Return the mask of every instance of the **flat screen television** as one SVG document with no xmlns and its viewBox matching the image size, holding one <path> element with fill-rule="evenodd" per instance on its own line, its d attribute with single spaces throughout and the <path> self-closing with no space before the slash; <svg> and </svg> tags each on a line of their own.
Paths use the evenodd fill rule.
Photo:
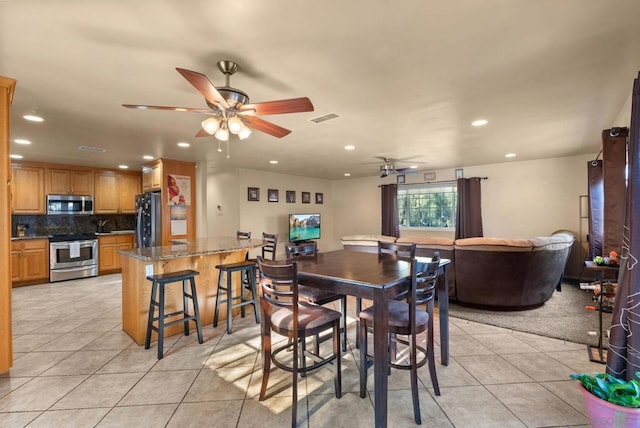
<svg viewBox="0 0 640 428">
<path fill-rule="evenodd" d="M 295 213 L 293 214 L 289 214 L 289 242 L 296 242 L 309 241 L 321 238 L 321 218 L 319 213 L 305 214 Z"/>
</svg>

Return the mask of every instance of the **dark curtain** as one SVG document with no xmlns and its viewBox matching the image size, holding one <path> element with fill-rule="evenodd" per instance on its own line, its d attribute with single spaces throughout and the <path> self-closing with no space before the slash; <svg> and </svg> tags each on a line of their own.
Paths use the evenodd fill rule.
<svg viewBox="0 0 640 428">
<path fill-rule="evenodd" d="M 481 208 L 481 188 L 480 184 L 481 180 L 478 176 L 470 178 L 459 178 L 457 181 L 458 204 L 456 218 L 456 222 L 455 239 L 458 239 L 483 236 Z"/>
<path fill-rule="evenodd" d="M 609 348 L 607 356 L 607 372 L 617 377 L 629 380 L 635 378 L 635 373 L 640 370 L 640 298 L 640 226 L 640 73 L 634 82 L 632 101 L 631 123 L 628 146 L 628 182 L 626 188 L 625 221 L 622 244 L 621 265 L 610 333 Z"/>
<path fill-rule="evenodd" d="M 382 235 L 397 237 L 399 237 L 398 215 L 397 198 L 397 184 L 381 185 L 382 217 L 382 224 L 381 231 Z"/>
<path fill-rule="evenodd" d="M 625 169 L 626 163 L 628 128 L 614 128 L 605 130 L 602 134 L 603 148 L 603 190 L 605 199 L 604 204 L 604 231 L 602 255 L 607 255 L 612 251 L 621 252 L 625 211 L 626 192 L 625 185 Z"/>
<path fill-rule="evenodd" d="M 589 211 L 589 259 L 593 259 L 595 256 L 602 255 L 604 228 L 604 205 L 603 182 L 603 166 L 601 160 L 588 161 L 587 167 L 588 169 L 588 189 Z"/>
</svg>

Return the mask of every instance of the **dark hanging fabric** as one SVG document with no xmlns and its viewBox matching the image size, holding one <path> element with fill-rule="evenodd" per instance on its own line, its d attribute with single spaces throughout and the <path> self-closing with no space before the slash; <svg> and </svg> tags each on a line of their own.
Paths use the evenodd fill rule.
<svg viewBox="0 0 640 428">
<path fill-rule="evenodd" d="M 381 185 L 382 217 L 382 226 L 381 231 L 382 235 L 397 237 L 399 237 L 398 212 L 397 201 L 397 184 Z"/>
<path fill-rule="evenodd" d="M 603 182 L 603 165 L 601 160 L 588 161 L 587 167 L 588 171 L 588 189 L 589 211 L 589 259 L 593 259 L 595 256 L 602 255 L 604 228 L 604 205 Z"/>
<path fill-rule="evenodd" d="M 483 236 L 481 208 L 481 188 L 480 184 L 481 180 L 478 176 L 470 178 L 459 178 L 457 181 L 458 204 L 456 218 L 456 222 L 455 239 L 458 239 Z"/>
<path fill-rule="evenodd" d="M 618 280 L 617 294 L 614 305 L 607 358 L 607 373 L 628 380 L 635 378 L 635 373 L 640 370 L 640 309 L 640 241 L 640 73 L 634 82 L 632 100 L 631 123 L 628 146 L 628 182 L 626 188 L 625 223 L 623 234 L 620 274 Z"/>
<path fill-rule="evenodd" d="M 603 148 L 603 173 L 604 215 L 604 229 L 601 255 L 607 255 L 612 251 L 621 252 L 622 239 L 625 216 L 625 203 L 626 197 L 625 174 L 628 128 L 615 128 L 611 130 L 604 130 L 602 134 Z"/>
</svg>

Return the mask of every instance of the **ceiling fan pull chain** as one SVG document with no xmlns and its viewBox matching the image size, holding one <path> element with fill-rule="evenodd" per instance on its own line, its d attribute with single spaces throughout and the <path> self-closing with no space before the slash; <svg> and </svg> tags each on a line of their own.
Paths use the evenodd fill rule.
<svg viewBox="0 0 640 428">
<path fill-rule="evenodd" d="M 218 149 L 217 151 L 221 153 L 222 151 L 221 145 L 221 141 L 219 139 L 218 141 Z"/>
<path fill-rule="evenodd" d="M 227 140 L 227 154 L 226 158 L 228 159 L 230 158 L 229 147 L 229 140 Z"/>
</svg>

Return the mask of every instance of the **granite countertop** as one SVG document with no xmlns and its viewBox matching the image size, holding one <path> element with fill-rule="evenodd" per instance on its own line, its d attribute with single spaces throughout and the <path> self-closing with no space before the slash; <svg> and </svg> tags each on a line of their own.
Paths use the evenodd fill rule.
<svg viewBox="0 0 640 428">
<path fill-rule="evenodd" d="M 103 232 L 97 233 L 95 234 L 99 236 L 108 235 L 115 235 L 130 234 L 134 234 L 135 232 L 135 230 L 120 230 L 119 231 Z"/>
<path fill-rule="evenodd" d="M 145 261 L 153 261 L 173 259 L 177 258 L 230 252 L 250 249 L 263 246 L 263 240 L 254 240 L 238 239 L 236 237 L 222 236 L 217 237 L 201 238 L 184 243 L 169 246 L 131 249 L 117 251 L 122 255 Z"/>
<path fill-rule="evenodd" d="M 48 235 L 25 235 L 27 236 L 19 237 L 12 237 L 11 240 L 13 241 L 22 240 L 41 239 L 48 239 L 51 237 Z"/>
</svg>

